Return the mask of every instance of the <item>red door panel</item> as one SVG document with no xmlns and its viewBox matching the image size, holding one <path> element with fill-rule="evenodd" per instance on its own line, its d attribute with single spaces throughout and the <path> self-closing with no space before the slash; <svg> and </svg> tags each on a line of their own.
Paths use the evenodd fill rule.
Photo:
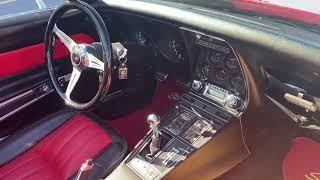
<svg viewBox="0 0 320 180">
<path fill-rule="evenodd" d="M 34 67 L 42 64 L 45 62 L 44 58 L 44 43 L 34 45 L 15 50 L 3 53 L 0 53 L 0 77 L 12 75 L 28 70 Z M 69 55 L 69 52 L 65 46 L 61 42 L 58 38 L 55 45 L 54 58 L 55 60 L 60 59 Z M 76 34 L 70 36 L 75 42 L 80 43 L 91 43 L 95 41 L 89 36 L 85 34 Z"/>
</svg>

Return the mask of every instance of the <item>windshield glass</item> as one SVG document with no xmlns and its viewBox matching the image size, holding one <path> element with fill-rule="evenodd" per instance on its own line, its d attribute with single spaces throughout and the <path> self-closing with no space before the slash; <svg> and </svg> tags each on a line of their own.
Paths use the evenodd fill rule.
<svg viewBox="0 0 320 180">
<path fill-rule="evenodd" d="M 301 0 L 165 0 L 169 1 L 187 4 L 192 5 L 199 6 L 212 9 L 228 11 L 229 12 L 247 15 L 254 16 L 259 16 L 259 18 L 270 19 L 277 22 L 284 21 L 292 25 L 299 26 L 305 28 L 312 29 L 317 28 L 315 29 L 319 30 L 320 20 L 320 0 L 307 0 L 309 1 Z"/>
<path fill-rule="evenodd" d="M 42 10 L 51 9 L 60 4 L 65 1 L 63 0 L 0 0 L 0 18 L 6 17 L 8 16 L 21 15 L 32 12 Z"/>
</svg>

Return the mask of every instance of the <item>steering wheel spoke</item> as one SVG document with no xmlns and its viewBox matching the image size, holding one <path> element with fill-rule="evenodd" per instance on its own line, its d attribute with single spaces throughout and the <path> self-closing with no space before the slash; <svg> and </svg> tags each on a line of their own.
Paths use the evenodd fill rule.
<svg viewBox="0 0 320 180">
<path fill-rule="evenodd" d="M 73 70 L 71 74 L 70 80 L 67 87 L 66 92 L 66 94 L 65 92 L 67 98 L 70 99 L 70 96 L 73 90 L 79 79 L 81 75 L 81 71 L 76 68 L 73 68 Z"/>
<path fill-rule="evenodd" d="M 76 45 L 77 45 L 70 37 L 58 28 L 56 24 L 55 23 L 53 30 L 54 33 L 58 36 L 61 41 L 67 48 L 71 53 L 73 47 Z"/>
<path fill-rule="evenodd" d="M 88 63 L 87 65 L 86 63 L 87 67 L 97 69 L 103 71 L 104 71 L 104 62 L 100 61 L 98 58 L 93 55 L 89 53 L 88 54 Z"/>
<path fill-rule="evenodd" d="M 45 34 L 45 45 L 44 52 L 47 66 L 50 78 L 55 89 L 58 94 L 64 101 L 67 106 L 79 110 L 85 110 L 91 108 L 104 98 L 108 92 L 110 87 L 112 74 L 112 47 L 107 27 L 99 14 L 93 7 L 86 3 L 81 1 L 65 1 L 63 4 L 56 8 L 49 19 Z M 64 19 L 63 16 L 66 12 L 73 9 L 79 10 L 90 18 L 92 23 L 89 25 L 95 25 L 92 29 L 96 29 L 99 39 L 96 43 L 86 44 L 87 43 L 78 44 L 71 39 L 72 38 L 57 27 L 57 22 Z M 60 85 L 53 65 L 53 52 L 54 45 L 53 41 L 56 36 L 60 39 L 62 43 L 70 52 L 70 60 L 73 67 L 68 85 L 65 91 Z M 78 88 L 77 84 L 80 78 L 85 70 L 91 68 L 98 71 L 99 78 L 98 89 L 93 97 L 85 102 L 80 102 L 78 98 L 71 99 L 71 95 L 74 91 L 78 92 Z M 80 89 L 78 93 L 82 93 Z"/>
</svg>

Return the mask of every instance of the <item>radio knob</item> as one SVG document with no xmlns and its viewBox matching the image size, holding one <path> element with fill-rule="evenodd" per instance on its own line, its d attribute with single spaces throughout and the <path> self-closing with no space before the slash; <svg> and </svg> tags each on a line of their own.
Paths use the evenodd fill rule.
<svg viewBox="0 0 320 180">
<path fill-rule="evenodd" d="M 203 86 L 202 87 L 202 82 L 197 80 L 194 80 L 192 84 L 192 88 L 196 91 L 200 91 L 201 90 Z"/>
<path fill-rule="evenodd" d="M 240 107 L 242 106 L 241 99 L 239 97 L 231 94 L 232 95 L 228 95 L 226 98 L 226 105 L 231 108 L 236 109 L 242 108 Z"/>
</svg>

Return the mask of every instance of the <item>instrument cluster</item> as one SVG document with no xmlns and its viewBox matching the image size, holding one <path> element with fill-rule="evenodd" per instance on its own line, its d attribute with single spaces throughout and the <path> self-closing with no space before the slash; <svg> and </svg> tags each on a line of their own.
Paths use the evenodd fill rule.
<svg viewBox="0 0 320 180">
<path fill-rule="evenodd" d="M 198 62 L 196 68 L 196 78 L 203 81 L 219 86 L 241 96 L 245 94 L 245 87 L 244 80 L 241 68 L 237 57 L 230 46 L 226 42 L 210 38 L 210 42 L 202 39 L 196 39 L 198 45 L 202 46 L 200 50 L 201 51 L 199 57 Z"/>
<path fill-rule="evenodd" d="M 154 24 L 150 25 L 150 24 L 147 25 L 143 24 L 140 28 L 139 27 L 135 33 L 135 39 L 139 46 L 143 47 L 150 46 L 151 46 L 161 53 L 165 58 L 167 60 L 174 63 L 178 64 L 182 64 L 186 62 L 187 58 L 187 52 L 185 44 L 180 33 L 178 29 L 175 29 L 170 26 L 168 26 L 161 24 Z"/>
</svg>

